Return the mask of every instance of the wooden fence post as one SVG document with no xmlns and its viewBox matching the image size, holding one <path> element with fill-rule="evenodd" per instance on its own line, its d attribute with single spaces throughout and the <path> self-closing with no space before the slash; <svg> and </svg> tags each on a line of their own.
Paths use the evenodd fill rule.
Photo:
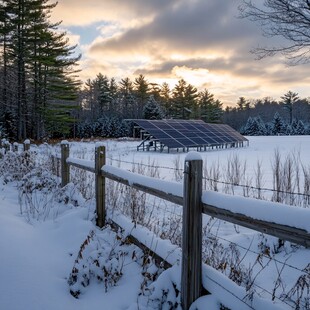
<svg viewBox="0 0 310 310">
<path fill-rule="evenodd" d="M 13 151 L 17 153 L 18 151 L 18 144 L 19 143 L 15 142 L 13 144 Z"/>
<path fill-rule="evenodd" d="M 69 145 L 68 141 L 65 140 L 61 142 L 61 186 L 63 187 L 66 185 L 70 182 L 70 168 L 67 162 L 67 158 L 69 157 Z"/>
<path fill-rule="evenodd" d="M 29 151 L 30 149 L 30 140 L 28 139 L 26 139 L 23 144 L 24 151 Z"/>
<path fill-rule="evenodd" d="M 200 155 L 195 152 L 190 152 L 185 159 L 184 170 L 184 182 L 183 195 L 184 193 L 183 216 L 182 243 L 182 262 L 181 285 L 181 301 L 183 310 L 188 310 L 194 301 L 201 296 L 202 288 L 202 206 L 201 198 L 202 194 L 202 160 Z"/>
<path fill-rule="evenodd" d="M 9 141 L 5 140 L 4 145 L 5 153 L 8 153 L 10 151 L 11 147 L 11 145 Z"/>
<path fill-rule="evenodd" d="M 96 225 L 101 228 L 104 226 L 105 222 L 106 213 L 105 206 L 105 178 L 102 174 L 101 172 L 101 168 L 105 165 L 105 146 L 100 145 L 102 146 L 97 145 L 95 149 L 95 182 L 96 204 L 96 210 L 97 216 L 96 221 Z"/>
</svg>

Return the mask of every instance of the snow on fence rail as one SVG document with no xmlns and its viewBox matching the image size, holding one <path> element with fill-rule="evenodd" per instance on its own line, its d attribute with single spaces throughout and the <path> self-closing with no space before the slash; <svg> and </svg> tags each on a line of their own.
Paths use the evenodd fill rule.
<svg viewBox="0 0 310 310">
<path fill-rule="evenodd" d="M 191 153 L 186 157 L 184 165 L 184 184 L 170 182 L 137 174 L 105 164 L 105 146 L 96 145 L 95 154 L 95 162 L 71 158 L 69 156 L 69 144 L 66 140 L 61 145 L 61 165 L 62 187 L 70 181 L 70 166 L 72 166 L 95 173 L 97 224 L 101 228 L 105 223 L 105 177 L 155 196 L 183 206 L 182 253 L 181 300 L 184 309 L 189 309 L 190 305 L 202 294 L 202 213 L 261 232 L 310 248 L 310 227 L 309 222 L 310 210 L 281 204 L 248 198 L 232 196 L 209 191 L 202 192 L 202 160 L 199 154 Z"/>
</svg>

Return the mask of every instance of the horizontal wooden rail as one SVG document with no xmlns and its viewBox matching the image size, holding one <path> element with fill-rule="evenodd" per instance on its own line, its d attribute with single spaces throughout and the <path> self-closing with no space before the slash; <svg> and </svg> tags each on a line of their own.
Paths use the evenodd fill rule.
<svg viewBox="0 0 310 310">
<path fill-rule="evenodd" d="M 95 173 L 95 163 L 92 161 L 81 159 L 76 159 L 69 157 L 66 161 L 68 165 L 73 166 L 77 168 L 79 168 L 90 172 Z"/>
<path fill-rule="evenodd" d="M 183 205 L 183 184 L 174 182 L 170 182 L 137 174 L 118 168 L 107 165 L 105 165 L 102 169 L 103 176 L 110 179 L 129 186 L 155 196 L 176 204 Z M 166 188 L 168 190 L 162 190 Z"/>
<path fill-rule="evenodd" d="M 227 210 L 206 204 L 203 204 L 203 213 L 225 221 L 258 231 L 270 235 L 277 237 L 283 240 L 289 241 L 306 247 L 310 247 L 310 234 L 305 230 L 281 224 L 255 219 L 243 214 L 237 213 Z"/>
</svg>

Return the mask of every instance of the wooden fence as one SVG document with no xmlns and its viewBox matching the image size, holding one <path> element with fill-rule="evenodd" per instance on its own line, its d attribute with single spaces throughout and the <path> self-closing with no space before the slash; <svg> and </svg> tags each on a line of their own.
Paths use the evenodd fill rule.
<svg viewBox="0 0 310 310">
<path fill-rule="evenodd" d="M 89 161 L 70 158 L 69 153 L 69 143 L 64 140 L 61 144 L 61 156 L 62 186 L 64 186 L 70 181 L 70 165 L 79 168 L 95 173 L 97 224 L 101 228 L 105 223 L 105 177 L 155 196 L 183 206 L 182 248 L 181 300 L 183 309 L 189 309 L 190 305 L 202 295 L 202 276 L 201 272 L 202 260 L 202 214 L 206 214 L 245 227 L 277 237 L 283 240 L 289 241 L 303 246 L 310 247 L 310 233 L 303 228 L 290 226 L 285 223 L 260 220 L 245 214 L 236 213 L 216 205 L 205 204 L 202 200 L 202 161 L 200 157 L 189 156 L 185 159 L 184 168 L 184 183 L 179 186 L 169 186 L 166 181 L 138 175 L 121 169 L 110 166 L 105 164 L 105 146 L 96 146 L 95 151 L 95 164 Z M 261 201 L 257 200 L 257 203 L 263 205 L 271 202 Z M 310 218 L 310 209 L 307 217 Z M 249 205 L 251 201 L 249 198 Z"/>
<path fill-rule="evenodd" d="M 10 151 L 17 152 L 18 152 L 18 148 L 19 144 L 16 142 L 15 142 L 11 144 L 8 140 L 4 139 L 0 139 L 0 149 L 3 149 L 5 154 L 6 153 Z M 27 139 L 23 142 L 23 151 L 28 151 L 30 148 L 30 141 L 31 140 Z M 1 156 L 1 152 L 0 154 Z"/>
<path fill-rule="evenodd" d="M 140 175 L 105 164 L 105 147 L 97 145 L 95 149 L 95 162 L 71 158 L 68 141 L 61 141 L 61 183 L 63 187 L 70 182 L 70 165 L 90 172 L 95 173 L 96 213 L 96 223 L 101 229 L 104 225 L 106 216 L 105 199 L 105 179 L 107 178 L 163 199 L 183 206 L 182 249 L 181 300 L 183 309 L 187 310 L 194 301 L 202 295 L 202 214 L 208 215 L 261 232 L 310 248 L 310 232 L 300 225 L 300 227 L 287 225 L 287 221 L 277 220 L 270 221 L 259 219 L 249 215 L 245 212 L 235 212 L 216 203 L 212 204 L 205 203 L 203 197 L 209 193 L 202 193 L 202 170 L 203 162 L 199 155 L 191 154 L 186 157 L 184 165 L 184 180 L 183 185 Z M 281 211 L 278 204 L 259 200 L 255 200 L 255 207 L 269 205 L 274 206 L 279 214 L 279 218 L 284 218 L 280 216 Z M 310 210 L 303 209 L 302 217 L 310 218 Z M 298 209 L 288 207 L 285 211 L 292 214 Z M 27 140 L 24 146 L 24 150 L 28 150 L 30 145 Z M 243 198 L 248 200 L 249 204 L 253 203 L 253 199 Z M 223 203 L 223 199 L 219 199 L 219 203 Z"/>
</svg>

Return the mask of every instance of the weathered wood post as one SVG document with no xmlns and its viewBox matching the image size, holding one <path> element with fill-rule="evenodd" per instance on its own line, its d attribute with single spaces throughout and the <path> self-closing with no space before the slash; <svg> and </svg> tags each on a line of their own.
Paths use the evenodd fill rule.
<svg viewBox="0 0 310 310">
<path fill-rule="evenodd" d="M 63 187 L 66 185 L 70 182 L 70 168 L 67 162 L 67 158 L 69 157 L 69 145 L 68 141 L 64 140 L 61 143 L 61 186 Z"/>
<path fill-rule="evenodd" d="M 182 263 L 181 286 L 181 302 L 184 310 L 188 310 L 194 301 L 201 296 L 202 288 L 202 206 L 201 198 L 202 196 L 202 158 L 197 152 L 189 152 L 185 159 L 184 168 L 184 182 L 183 195 L 184 193 L 183 216 L 182 243 Z"/>
<path fill-rule="evenodd" d="M 105 146 L 101 145 L 96 145 L 95 150 L 95 183 L 96 205 L 96 210 L 97 216 L 96 221 L 96 225 L 101 228 L 104 226 L 105 222 L 106 213 L 105 204 L 105 177 L 104 177 L 101 172 L 101 168 L 105 165 L 106 158 L 105 160 Z"/>
<path fill-rule="evenodd" d="M 24 151 L 29 151 L 30 149 L 30 140 L 28 139 L 26 139 L 23 144 L 23 147 Z"/>
<path fill-rule="evenodd" d="M 18 144 L 19 143 L 15 142 L 13 144 L 13 150 L 16 154 L 18 151 Z"/>
<path fill-rule="evenodd" d="M 10 151 L 11 147 L 11 145 L 9 141 L 5 140 L 4 145 L 5 153 L 8 153 Z"/>
</svg>

